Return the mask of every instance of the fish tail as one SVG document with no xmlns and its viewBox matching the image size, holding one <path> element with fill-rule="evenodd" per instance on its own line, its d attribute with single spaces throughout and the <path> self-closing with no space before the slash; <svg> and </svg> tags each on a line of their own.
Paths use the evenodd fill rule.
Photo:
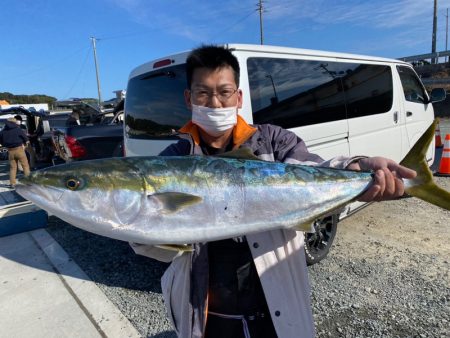
<svg viewBox="0 0 450 338">
<path fill-rule="evenodd" d="M 447 210 L 450 210 L 450 193 L 436 185 L 436 184 L 433 180 L 433 175 L 426 160 L 426 153 L 435 135 L 435 130 L 438 120 L 436 119 L 419 139 L 400 164 L 416 171 L 418 176 L 412 180 L 408 180 L 405 189 L 406 193 L 412 196 L 416 197 Z"/>
</svg>

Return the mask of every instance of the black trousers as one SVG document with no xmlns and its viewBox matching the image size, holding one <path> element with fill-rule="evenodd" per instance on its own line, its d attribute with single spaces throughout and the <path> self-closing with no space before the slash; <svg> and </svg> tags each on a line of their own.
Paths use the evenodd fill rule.
<svg viewBox="0 0 450 338">
<path fill-rule="evenodd" d="M 244 328 L 242 320 L 236 319 L 229 319 L 218 317 L 214 315 L 208 315 L 207 323 L 206 327 L 205 338 L 245 338 L 244 332 Z M 247 320 L 248 330 L 251 338 L 277 338 L 277 336 L 270 316 L 267 318 L 252 320 Z"/>
</svg>

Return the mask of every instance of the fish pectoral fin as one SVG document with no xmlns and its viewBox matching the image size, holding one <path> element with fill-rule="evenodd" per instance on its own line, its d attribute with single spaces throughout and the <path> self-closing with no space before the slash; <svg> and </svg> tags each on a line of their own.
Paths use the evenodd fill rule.
<svg viewBox="0 0 450 338">
<path fill-rule="evenodd" d="M 182 244 L 178 245 L 174 244 L 161 244 L 155 246 L 161 249 L 179 252 L 179 251 L 186 252 L 191 252 L 193 251 L 193 247 L 192 245 Z"/>
<path fill-rule="evenodd" d="M 175 212 L 180 210 L 184 208 L 201 202 L 202 198 L 198 196 L 184 193 L 176 192 L 165 192 L 163 193 L 159 193 L 153 194 L 148 196 L 148 198 L 154 199 L 162 205 L 162 209 L 166 212 Z"/>
</svg>

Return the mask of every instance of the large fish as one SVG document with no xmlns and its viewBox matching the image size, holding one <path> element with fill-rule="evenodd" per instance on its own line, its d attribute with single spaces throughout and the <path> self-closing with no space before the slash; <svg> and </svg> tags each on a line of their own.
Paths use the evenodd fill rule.
<svg viewBox="0 0 450 338">
<path fill-rule="evenodd" d="M 309 230 L 314 220 L 337 209 L 358 198 L 372 182 L 373 173 L 270 162 L 238 158 L 194 156 L 172 157 L 156 157 L 113 158 L 71 163 L 34 172 L 28 177 L 21 180 L 16 189 L 20 195 L 67 222 L 88 231 L 116 239 L 154 245 L 179 245 L 230 238 L 256 232 L 282 228 L 294 228 L 300 230 Z M 418 172 L 418 178 L 405 182 L 408 193 L 450 210 L 450 194 L 435 185 L 424 156 L 434 135 L 435 122 L 424 134 L 402 163 Z M 236 153 L 229 156 L 242 156 Z"/>
</svg>

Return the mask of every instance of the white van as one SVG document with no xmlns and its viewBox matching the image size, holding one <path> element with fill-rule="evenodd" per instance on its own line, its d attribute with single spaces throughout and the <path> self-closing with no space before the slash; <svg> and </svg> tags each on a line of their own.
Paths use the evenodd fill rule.
<svg viewBox="0 0 450 338">
<path fill-rule="evenodd" d="M 339 155 L 353 155 L 382 156 L 400 161 L 435 118 L 431 102 L 445 99 L 445 92 L 441 89 L 433 91 L 430 97 L 410 64 L 398 60 L 321 51 L 270 46 L 229 44 L 227 48 L 238 58 L 241 70 L 240 87 L 243 93 L 243 106 L 239 113 L 249 123 L 261 124 L 266 123 L 275 124 L 291 130 L 304 140 L 310 151 L 326 159 Z M 143 64 L 132 71 L 129 78 L 125 108 L 124 148 L 126 156 L 156 155 L 177 138 L 172 133 L 187 122 L 191 115 L 185 104 L 183 92 L 186 87 L 185 62 L 188 52 L 168 56 Z M 315 235 L 309 235 L 310 249 L 318 252 L 309 252 L 310 263 L 322 259 L 326 254 L 333 239 L 337 221 L 357 210 L 362 203 L 350 204 L 340 215 L 318 221 L 316 225 L 320 231 Z M 434 159 L 434 143 L 427 152 L 427 159 L 431 165 Z"/>
</svg>

